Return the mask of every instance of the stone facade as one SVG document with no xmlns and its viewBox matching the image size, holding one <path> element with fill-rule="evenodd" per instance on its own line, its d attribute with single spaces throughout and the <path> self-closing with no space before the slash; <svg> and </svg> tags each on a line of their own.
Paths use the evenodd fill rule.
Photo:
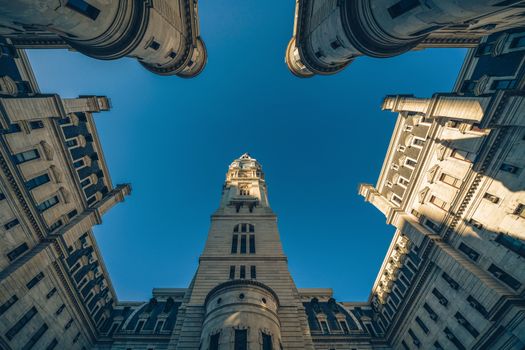
<svg viewBox="0 0 525 350">
<path fill-rule="evenodd" d="M 316 74 L 326 75 L 338 73 L 345 68 L 356 58 L 363 55 L 382 58 L 391 57 L 411 50 L 435 47 L 476 47 L 484 36 L 518 27 L 525 26 L 522 1 L 478 0 L 465 0 L 461 1 L 447 0 L 428 2 L 417 0 L 296 0 L 296 8 L 293 34 L 285 54 L 285 60 L 291 72 L 298 77 L 310 77 Z"/>
<path fill-rule="evenodd" d="M 116 0 L 112 1 L 98 0 L 75 0 L 59 1 L 49 0 L 36 2 L 31 0 L 16 1 L 0 0 L 0 35 L 8 39 L 10 43 L 17 48 L 63 48 L 72 49 L 97 59 L 110 60 L 127 56 L 136 58 L 147 70 L 162 75 L 175 75 L 185 78 L 195 77 L 203 70 L 207 60 L 207 55 L 204 43 L 200 37 L 197 2 L 192 0 Z"/>
<path fill-rule="evenodd" d="M 525 110 L 523 96 L 525 51 L 514 43 L 525 36 L 525 32 L 516 30 L 483 38 L 480 47 L 471 50 L 462 69 L 453 93 L 436 94 L 431 98 L 417 98 L 405 95 L 385 97 L 383 108 L 399 113 L 396 125 L 377 185 L 361 185 L 359 193 L 386 215 L 387 222 L 398 228 L 371 294 L 371 301 L 387 340 L 394 348 L 479 349 L 522 349 L 525 343 L 524 271 L 525 245 L 525 156 Z"/>
</svg>

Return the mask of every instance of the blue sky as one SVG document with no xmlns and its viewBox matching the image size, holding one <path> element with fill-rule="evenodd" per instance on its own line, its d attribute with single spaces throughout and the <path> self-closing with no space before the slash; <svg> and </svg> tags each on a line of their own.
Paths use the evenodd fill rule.
<svg viewBox="0 0 525 350">
<path fill-rule="evenodd" d="M 120 300 L 147 300 L 153 287 L 187 287 L 195 271 L 208 232 L 210 216 L 217 207 L 227 167 L 233 159 L 247 151 L 260 161 L 266 174 L 271 206 L 278 215 L 280 232 L 292 275 L 298 287 L 331 287 L 339 301 L 363 301 L 367 298 L 394 232 L 380 212 L 357 195 L 359 182 L 376 183 L 397 115 L 379 110 L 384 95 L 409 93 L 422 96 L 451 91 L 466 50 L 425 50 L 390 59 L 359 58 L 343 72 L 335 76 L 298 79 L 289 73 L 284 62 L 284 52 L 291 35 L 295 2 L 279 0 L 252 2 L 216 0 L 200 2 L 201 34 L 208 48 L 209 60 L 203 74 L 190 80 L 152 75 L 133 60 L 99 61 L 66 50 L 30 51 L 29 55 L 42 91 L 72 98 L 82 94 L 105 95 L 112 99 L 112 111 L 94 115 L 114 185 L 128 181 L 133 187 L 132 195 L 105 215 L 102 225 L 95 228 L 96 237 Z"/>
</svg>

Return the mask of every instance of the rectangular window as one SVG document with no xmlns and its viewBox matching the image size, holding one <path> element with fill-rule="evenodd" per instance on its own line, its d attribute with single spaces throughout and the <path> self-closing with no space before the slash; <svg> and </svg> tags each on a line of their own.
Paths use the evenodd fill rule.
<svg viewBox="0 0 525 350">
<path fill-rule="evenodd" d="M 26 285 L 28 289 L 32 289 L 35 286 L 45 277 L 43 272 L 41 272 L 39 273 L 29 281 Z"/>
<path fill-rule="evenodd" d="M 7 331 L 6 336 L 8 340 L 12 340 L 22 329 L 37 313 L 37 311 L 35 307 L 33 307 L 25 313 L 20 320 L 19 320 Z"/>
<path fill-rule="evenodd" d="M 444 209 L 446 206 L 446 202 L 441 199 L 437 197 L 432 195 L 429 201 L 433 204 L 441 209 Z"/>
<path fill-rule="evenodd" d="M 349 329 L 347 324 L 346 321 L 342 320 L 340 320 L 339 323 L 341 327 L 342 331 L 343 329 L 344 334 L 349 334 Z"/>
<path fill-rule="evenodd" d="M 437 233 L 441 230 L 441 226 L 428 219 L 425 219 L 424 224 L 426 227 Z"/>
<path fill-rule="evenodd" d="M 400 176 L 398 180 L 398 184 L 404 187 L 407 187 L 409 183 L 409 182 L 410 181 L 405 178 Z"/>
<path fill-rule="evenodd" d="M 500 170 L 513 174 L 517 174 L 519 170 L 519 168 L 515 166 L 508 164 L 504 163 L 500 166 Z"/>
<path fill-rule="evenodd" d="M 91 5 L 84 0 L 68 0 L 65 6 L 76 12 L 91 19 L 92 21 L 96 20 L 100 12 L 101 11 L 97 8 Z"/>
<path fill-rule="evenodd" d="M 410 330 L 409 328 L 408 332 L 411 337 L 413 340 L 413 344 L 417 346 L 418 347 L 419 347 L 421 343 L 420 342 L 420 341 L 411 328 Z"/>
<path fill-rule="evenodd" d="M 416 322 L 421 329 L 422 329 L 424 333 L 428 334 L 429 333 L 429 329 L 428 328 L 424 323 L 419 317 L 416 317 Z"/>
<path fill-rule="evenodd" d="M 327 322 L 323 320 L 324 321 L 320 321 L 321 328 L 324 334 L 329 334 L 329 330 Z"/>
<path fill-rule="evenodd" d="M 30 121 L 29 124 L 31 129 L 36 130 L 34 129 L 39 129 L 44 128 L 44 125 L 42 121 L 41 120 L 37 120 L 35 121 Z"/>
<path fill-rule="evenodd" d="M 410 349 L 404 340 L 403 339 L 401 343 L 402 345 L 404 350 L 410 350 Z"/>
<path fill-rule="evenodd" d="M 241 265 L 240 268 L 240 279 L 245 279 L 246 277 L 246 267 L 243 265 Z"/>
<path fill-rule="evenodd" d="M 8 230 L 14 227 L 19 224 L 19 220 L 18 219 L 14 219 L 10 221 L 4 225 L 4 227 L 7 231 Z"/>
<path fill-rule="evenodd" d="M 14 124 L 10 124 L 6 130 L 5 133 L 16 133 L 21 131 L 21 128 L 19 124 L 17 123 L 12 123 Z"/>
<path fill-rule="evenodd" d="M 515 290 L 517 290 L 521 287 L 521 283 L 517 280 L 495 265 L 491 264 L 488 270 L 488 271 L 498 279 L 510 287 Z"/>
<path fill-rule="evenodd" d="M 236 254 L 237 252 L 238 239 L 238 235 L 233 235 L 232 240 L 231 252 L 232 254 Z"/>
<path fill-rule="evenodd" d="M 23 242 L 25 243 L 23 243 L 8 253 L 7 256 L 10 261 L 13 261 L 24 253 L 29 250 L 27 243 Z"/>
<path fill-rule="evenodd" d="M 236 329 L 235 331 L 234 350 L 248 350 L 247 345 L 247 330 Z"/>
<path fill-rule="evenodd" d="M 254 254 L 256 252 L 255 241 L 255 235 L 250 235 L 249 238 L 249 250 L 250 254 Z"/>
<path fill-rule="evenodd" d="M 145 323 L 145 320 L 139 320 L 135 329 L 136 334 L 137 333 L 141 332 L 143 327 Z"/>
<path fill-rule="evenodd" d="M 470 295 L 467 297 L 467 301 L 471 307 L 472 307 L 485 317 L 487 317 L 488 313 L 486 309 L 482 306 L 480 302 L 478 302 L 475 298 Z"/>
<path fill-rule="evenodd" d="M 150 48 L 154 50 L 158 50 L 160 48 L 160 44 L 156 41 L 154 40 L 153 39 L 149 45 L 149 49 Z"/>
<path fill-rule="evenodd" d="M 55 337 L 49 344 L 46 348 L 46 350 L 51 350 L 55 349 L 58 344 L 58 341 Z"/>
<path fill-rule="evenodd" d="M 440 177 L 440 181 L 449 185 L 456 188 L 459 188 L 461 184 L 461 180 L 454 177 L 450 175 L 443 173 L 442 173 Z"/>
<path fill-rule="evenodd" d="M 46 298 L 49 299 L 57 292 L 57 289 L 55 288 L 53 288 L 47 293 Z"/>
<path fill-rule="evenodd" d="M 16 164 L 21 164 L 23 163 L 31 160 L 40 158 L 39 151 L 35 149 L 27 151 L 16 154 L 13 155 L 13 159 Z"/>
<path fill-rule="evenodd" d="M 29 190 L 31 190 L 50 181 L 50 178 L 48 174 L 43 174 L 27 181 L 26 184 L 26 188 Z"/>
<path fill-rule="evenodd" d="M 61 314 L 65 308 L 65 304 L 62 304 L 57 310 L 55 313 L 57 316 Z"/>
<path fill-rule="evenodd" d="M 250 271 L 251 279 L 256 279 L 256 267 L 257 266 L 253 265 L 251 266 L 250 267 Z"/>
<path fill-rule="evenodd" d="M 444 330 L 444 332 L 447 338 L 455 345 L 457 349 L 462 350 L 466 350 L 466 349 L 462 343 L 459 340 L 452 332 L 447 326 Z"/>
<path fill-rule="evenodd" d="M 410 158 L 406 158 L 405 162 L 405 166 L 413 168 L 417 165 L 417 162 L 414 160 Z"/>
<path fill-rule="evenodd" d="M 59 199 L 58 196 L 54 196 L 37 205 L 37 209 L 41 212 L 42 212 L 54 206 L 59 203 Z"/>
<path fill-rule="evenodd" d="M 442 273 L 442 277 L 450 286 L 450 287 L 456 290 L 459 288 L 459 284 L 451 277 L 446 273 L 444 272 Z"/>
<path fill-rule="evenodd" d="M 264 350 L 272 350 L 273 348 L 272 343 L 272 339 L 271 335 L 270 335 L 263 333 L 262 334 L 263 345 L 262 348 Z"/>
<path fill-rule="evenodd" d="M 469 258 L 475 262 L 479 259 L 479 253 L 474 250 L 467 245 L 463 243 L 460 243 L 459 247 L 458 247 L 460 251 L 467 255 Z"/>
<path fill-rule="evenodd" d="M 154 331 L 155 333 L 159 333 L 162 329 L 164 325 L 164 322 L 166 321 L 160 320 L 156 323 Z"/>
<path fill-rule="evenodd" d="M 242 225 L 241 223 L 241 232 L 247 232 L 247 224 L 243 223 Z"/>
<path fill-rule="evenodd" d="M 392 194 L 391 201 L 396 204 L 399 205 L 401 205 L 402 201 L 402 198 L 395 194 Z"/>
<path fill-rule="evenodd" d="M 4 193 L 0 192 L 0 200 L 2 200 L 6 199 L 6 197 Z"/>
<path fill-rule="evenodd" d="M 22 350 L 29 350 L 33 348 L 33 347 L 48 329 L 48 326 L 45 322 L 30 339 L 22 348 Z"/>
<path fill-rule="evenodd" d="M 500 244 L 506 248 L 514 252 L 524 258 L 525 258 L 525 245 L 521 240 L 517 239 L 505 234 L 499 234 L 494 241 Z"/>
<path fill-rule="evenodd" d="M 67 214 L 67 215 L 69 219 L 71 219 L 78 214 L 77 210 L 75 209 L 71 211 Z"/>
<path fill-rule="evenodd" d="M 430 306 L 426 303 L 424 303 L 423 307 L 427 313 L 428 313 L 430 318 L 435 321 L 438 319 L 438 316 Z"/>
<path fill-rule="evenodd" d="M 419 6 L 420 4 L 419 0 L 401 0 L 390 7 L 389 6 L 388 11 L 390 15 L 393 19 L 398 17 Z"/>
<path fill-rule="evenodd" d="M 432 291 L 432 293 L 438 300 L 441 305 L 446 306 L 448 305 L 448 301 L 435 287 Z"/>
<path fill-rule="evenodd" d="M 0 316 L 2 315 L 8 310 L 18 301 L 18 297 L 15 295 L 13 295 L 5 302 L 1 305 L 0 306 Z"/>
<path fill-rule="evenodd" d="M 513 89 L 516 85 L 516 80 L 512 79 L 504 79 L 500 80 L 494 80 L 492 84 L 490 89 L 493 90 L 504 90 Z"/>
<path fill-rule="evenodd" d="M 242 254 L 246 254 L 246 235 L 241 235 L 241 236 L 240 253 Z"/>
<path fill-rule="evenodd" d="M 210 337 L 210 341 L 209 348 L 211 350 L 219 350 L 219 347 L 220 333 L 216 333 L 218 334 L 215 334 Z"/>
<path fill-rule="evenodd" d="M 493 203 L 496 204 L 499 202 L 499 198 L 498 197 L 491 194 L 487 192 L 487 193 L 484 194 L 483 198 L 488 200 Z"/>
<path fill-rule="evenodd" d="M 475 339 L 479 334 L 479 333 L 461 313 L 457 312 L 456 311 L 455 317 L 459 324 L 461 324 Z"/>
<path fill-rule="evenodd" d="M 412 145 L 416 147 L 422 148 L 424 145 L 425 144 L 425 140 L 420 138 L 414 138 L 412 142 Z"/>
<path fill-rule="evenodd" d="M 230 266 L 229 275 L 229 279 L 235 279 L 235 266 L 231 265 L 233 266 Z"/>
<path fill-rule="evenodd" d="M 63 225 L 63 224 L 62 220 L 59 220 L 57 221 L 50 226 L 49 227 L 49 231 L 52 232 Z"/>
<path fill-rule="evenodd" d="M 509 48 L 520 48 L 525 47 L 525 36 L 521 36 L 513 38 L 510 44 Z"/>
</svg>

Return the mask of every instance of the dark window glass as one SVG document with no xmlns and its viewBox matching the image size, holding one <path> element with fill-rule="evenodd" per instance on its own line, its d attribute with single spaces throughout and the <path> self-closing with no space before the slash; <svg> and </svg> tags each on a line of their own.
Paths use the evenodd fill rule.
<svg viewBox="0 0 525 350">
<path fill-rule="evenodd" d="M 415 8 L 420 5 L 420 4 L 419 0 L 402 0 L 389 7 L 388 10 L 389 13 L 392 19 L 400 16 Z"/>
<path fill-rule="evenodd" d="M 516 84 L 516 80 L 505 79 L 503 80 L 494 80 L 491 86 L 491 90 L 503 90 L 512 89 L 514 88 Z"/>
<path fill-rule="evenodd" d="M 250 267 L 250 271 L 251 279 L 256 279 L 256 267 L 257 266 L 253 265 L 251 266 Z"/>
<path fill-rule="evenodd" d="M 245 254 L 246 252 L 246 235 L 241 235 L 241 239 L 240 252 L 241 254 Z"/>
<path fill-rule="evenodd" d="M 417 346 L 418 347 L 419 347 L 421 343 L 420 342 L 420 341 L 411 328 L 410 330 L 409 328 L 408 332 L 411 337 L 413 340 L 413 344 Z"/>
<path fill-rule="evenodd" d="M 87 178 L 83 180 L 82 179 L 81 184 L 80 182 L 82 188 L 88 186 L 91 182 L 90 178 Z"/>
<path fill-rule="evenodd" d="M 336 38 L 336 40 L 332 41 L 330 44 L 330 46 L 334 49 L 338 49 L 336 48 L 342 47 L 342 44 L 340 40 L 338 39 L 340 38 Z"/>
<path fill-rule="evenodd" d="M 255 243 L 255 235 L 250 235 L 249 238 L 249 251 L 252 255 L 253 254 L 256 252 Z"/>
<path fill-rule="evenodd" d="M 26 188 L 29 190 L 31 190 L 50 181 L 50 178 L 48 174 L 43 174 L 31 179 L 26 182 Z"/>
<path fill-rule="evenodd" d="M 452 332 L 447 326 L 444 330 L 444 332 L 447 338 L 460 350 L 464 350 L 466 349 L 462 343 L 459 340 Z"/>
<path fill-rule="evenodd" d="M 219 345 L 220 333 L 219 333 L 212 335 L 210 338 L 210 342 L 209 349 L 212 350 L 217 350 L 219 349 Z"/>
<path fill-rule="evenodd" d="M 458 248 L 461 251 L 468 256 L 471 260 L 476 261 L 478 260 L 480 255 L 474 250 L 465 244 L 463 243 L 461 243 Z"/>
<path fill-rule="evenodd" d="M 238 235 L 233 235 L 232 240 L 231 253 L 233 254 L 237 253 L 238 237 Z"/>
<path fill-rule="evenodd" d="M 28 350 L 32 348 L 38 341 L 42 336 L 48 329 L 48 326 L 45 322 L 22 348 L 22 350 Z"/>
<path fill-rule="evenodd" d="M 500 170 L 514 174 L 516 174 L 518 172 L 519 168 L 515 166 L 508 164 L 504 163 L 500 166 Z"/>
<path fill-rule="evenodd" d="M 425 219 L 424 224 L 426 227 L 437 233 L 441 230 L 441 226 L 428 219 Z"/>
<path fill-rule="evenodd" d="M 37 311 L 35 307 L 33 307 L 29 310 L 6 332 L 6 336 L 8 340 L 12 340 L 22 329 L 37 313 Z"/>
<path fill-rule="evenodd" d="M 341 327 L 344 333 L 347 334 L 349 333 L 349 329 L 347 323 L 345 321 L 341 320 L 342 321 L 339 321 Z"/>
<path fill-rule="evenodd" d="M 65 304 L 62 304 L 57 310 L 55 313 L 57 316 L 61 314 L 65 308 Z"/>
<path fill-rule="evenodd" d="M 0 192 L 0 200 L 4 200 L 6 198 L 5 194 Z"/>
<path fill-rule="evenodd" d="M 25 242 L 23 243 L 11 251 L 7 254 L 9 260 L 12 261 L 19 257 L 20 256 L 30 248 L 28 246 Z"/>
<path fill-rule="evenodd" d="M 403 347 L 404 350 L 410 350 L 410 349 L 404 340 L 401 342 L 401 343 Z"/>
<path fill-rule="evenodd" d="M 54 206 L 59 203 L 59 201 L 58 196 L 54 196 L 50 198 L 41 203 L 37 206 L 37 209 L 41 212 L 42 212 Z"/>
<path fill-rule="evenodd" d="M 31 160 L 40 158 L 39 151 L 35 149 L 27 151 L 16 154 L 13 155 L 13 159 L 16 164 L 20 164 Z"/>
<path fill-rule="evenodd" d="M 241 279 L 245 279 L 246 275 L 246 269 L 244 265 L 241 265 L 240 268 L 240 277 Z"/>
<path fill-rule="evenodd" d="M 100 10 L 86 2 L 85 0 L 68 0 L 65 6 L 91 19 L 92 20 L 96 20 L 100 12 Z"/>
<path fill-rule="evenodd" d="M 45 277 L 43 272 L 40 272 L 26 284 L 26 285 L 28 289 L 32 289 L 35 286 Z"/>
<path fill-rule="evenodd" d="M 49 299 L 55 294 L 57 290 L 56 288 L 53 288 L 47 293 L 46 298 Z"/>
<path fill-rule="evenodd" d="M 432 309 L 426 302 L 425 304 L 424 302 L 423 307 L 427 313 L 428 311 L 428 315 L 432 320 L 436 321 L 438 318 L 437 314 Z"/>
<path fill-rule="evenodd" d="M 264 333 L 262 334 L 263 346 L 263 350 L 272 350 L 273 348 L 272 343 L 272 339 L 271 335 L 269 335 Z"/>
<path fill-rule="evenodd" d="M 56 349 L 54 348 L 58 345 L 58 341 L 55 337 L 49 344 L 46 348 L 46 350 L 51 350 Z"/>
<path fill-rule="evenodd" d="M 75 139 L 71 139 L 65 142 L 66 147 L 69 148 L 75 147 L 79 144 L 78 143 L 77 139 L 73 138 Z"/>
<path fill-rule="evenodd" d="M 416 322 L 423 331 L 423 332 L 427 334 L 429 333 L 429 329 L 428 328 L 424 323 L 419 317 L 416 317 Z"/>
<path fill-rule="evenodd" d="M 467 301 L 471 307 L 472 307 L 485 317 L 487 317 L 488 313 L 486 309 L 482 306 L 480 302 L 478 302 L 475 298 L 470 295 L 467 297 Z"/>
<path fill-rule="evenodd" d="M 51 232 L 62 226 L 63 224 L 62 220 L 58 220 L 49 227 L 49 231 Z"/>
<path fill-rule="evenodd" d="M 29 124 L 31 129 L 39 129 L 44 128 L 44 123 L 40 120 L 36 120 L 38 121 L 31 121 Z"/>
<path fill-rule="evenodd" d="M 241 226 L 241 232 L 247 232 L 247 224 L 244 224 L 244 222 Z"/>
<path fill-rule="evenodd" d="M 498 235 L 494 241 L 498 243 L 510 250 L 525 258 L 525 244 L 520 240 L 504 234 L 498 234 Z"/>
<path fill-rule="evenodd" d="M 321 328 L 323 332 L 323 333 L 328 334 L 329 334 L 329 329 L 326 321 L 320 321 Z"/>
<path fill-rule="evenodd" d="M 70 219 L 77 215 L 77 213 L 78 213 L 76 209 L 71 211 L 67 214 L 67 215 L 69 219 Z"/>
<path fill-rule="evenodd" d="M 81 159 L 79 160 L 74 162 L 73 164 L 76 169 L 80 168 L 81 167 L 85 165 L 83 164 L 85 164 L 83 159 Z"/>
<path fill-rule="evenodd" d="M 435 350 L 444 350 L 444 349 L 438 341 L 435 341 L 434 344 Z"/>
<path fill-rule="evenodd" d="M 73 343 L 76 343 L 79 339 L 81 335 L 81 334 L 82 333 L 78 332 L 73 340 Z"/>
<path fill-rule="evenodd" d="M 15 295 L 13 295 L 6 301 L 1 305 L 0 306 L 0 316 L 10 309 L 12 305 L 13 305 L 18 301 L 18 297 Z"/>
<path fill-rule="evenodd" d="M 247 330 L 241 330 L 237 329 L 236 328 L 235 333 L 234 350 L 248 350 L 247 345 Z"/>
<path fill-rule="evenodd" d="M 137 324 L 135 331 L 136 333 L 141 332 L 143 327 L 145 323 L 145 320 L 140 320 Z"/>
<path fill-rule="evenodd" d="M 437 289 L 434 288 L 432 291 L 432 293 L 438 300 L 441 305 L 446 306 L 448 305 L 448 301 L 444 296 L 444 295 L 440 293 Z"/>
<path fill-rule="evenodd" d="M 442 274 L 442 277 L 451 287 L 452 288 L 456 290 L 459 288 L 459 284 L 447 274 L 444 271 Z"/>
<path fill-rule="evenodd" d="M 177 54 L 175 53 L 177 52 L 172 51 L 169 53 L 169 57 L 173 59 L 174 58 L 175 58 Z"/>
<path fill-rule="evenodd" d="M 237 224 L 234 228 L 233 232 L 238 232 L 239 230 L 239 225 Z"/>
<path fill-rule="evenodd" d="M 159 333 L 162 329 L 164 324 L 164 321 L 160 320 L 162 321 L 157 322 L 156 326 L 155 327 L 155 333 Z"/>
<path fill-rule="evenodd" d="M 229 277 L 229 279 L 235 279 L 235 266 L 230 266 Z"/>
<path fill-rule="evenodd" d="M 476 55 L 479 56 L 484 55 L 488 55 L 492 53 L 492 50 L 494 46 L 492 43 L 483 43 L 479 45 L 476 51 Z"/>
<path fill-rule="evenodd" d="M 525 47 L 525 36 L 522 36 L 514 38 L 511 42 L 510 47 L 511 48 L 518 48 Z"/>
<path fill-rule="evenodd" d="M 154 40 L 153 39 L 149 45 L 150 48 L 154 50 L 158 50 L 160 48 L 160 44 Z"/>
<path fill-rule="evenodd" d="M 253 233 L 254 231 L 254 226 L 255 225 L 251 224 L 249 226 L 249 232 Z"/>
<path fill-rule="evenodd" d="M 512 289 L 517 290 L 521 287 L 521 283 L 517 280 L 495 265 L 491 264 L 488 270 L 491 273 L 498 279 L 512 288 Z"/>
<path fill-rule="evenodd" d="M 475 339 L 479 334 L 479 333 L 461 313 L 457 312 L 456 311 L 455 317 L 459 324 L 461 324 Z"/>
<path fill-rule="evenodd" d="M 6 130 L 5 133 L 13 133 L 20 132 L 21 130 L 21 128 L 19 124 L 15 123 L 11 124 L 10 124 Z"/>
</svg>

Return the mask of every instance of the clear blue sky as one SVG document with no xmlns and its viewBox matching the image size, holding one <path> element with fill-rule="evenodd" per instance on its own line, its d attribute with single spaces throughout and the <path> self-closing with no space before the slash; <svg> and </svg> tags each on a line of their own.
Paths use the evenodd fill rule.
<svg viewBox="0 0 525 350">
<path fill-rule="evenodd" d="M 114 184 L 131 182 L 133 194 L 109 212 L 94 230 L 119 300 L 148 300 L 154 287 L 187 287 L 194 273 L 208 233 L 210 215 L 217 208 L 227 167 L 234 158 L 247 151 L 262 163 L 269 188 L 270 204 L 279 217 L 279 228 L 292 275 L 298 287 L 332 287 L 339 301 L 365 301 L 368 296 L 394 232 L 380 212 L 357 195 L 359 182 L 376 183 L 397 115 L 379 110 L 382 99 L 386 94 L 412 93 L 421 96 L 450 91 L 465 54 L 464 50 L 426 50 L 384 60 L 359 58 L 339 75 L 301 80 L 289 74 L 283 57 L 293 26 L 294 1 L 232 1 L 216 0 L 199 2 L 201 33 L 208 49 L 209 59 L 203 74 L 190 80 L 152 75 L 133 60 L 99 61 L 63 50 L 31 51 L 29 55 L 42 91 L 73 98 L 84 93 L 111 97 L 113 109 L 95 116 L 105 155 Z"/>
</svg>

